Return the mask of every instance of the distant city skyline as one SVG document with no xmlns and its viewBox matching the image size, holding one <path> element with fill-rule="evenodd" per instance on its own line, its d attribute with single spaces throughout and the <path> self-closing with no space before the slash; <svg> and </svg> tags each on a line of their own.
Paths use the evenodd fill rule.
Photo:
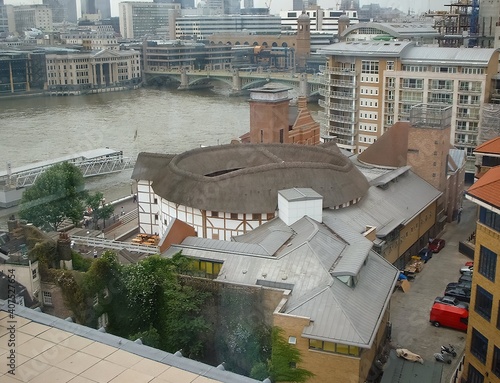
<svg viewBox="0 0 500 383">
<path fill-rule="evenodd" d="M 397 1 L 393 0 L 359 0 L 360 6 L 368 4 L 380 4 L 381 7 L 386 7 L 397 8 L 405 13 L 409 10 L 418 14 L 428 10 L 429 8 L 433 10 L 443 10 L 445 9 L 444 5 L 451 3 L 446 0 L 430 0 L 419 2 L 412 0 L 401 0 Z M 271 13 L 276 14 L 283 10 L 292 10 L 292 0 L 254 0 L 254 7 L 264 7 L 271 2 Z M 19 5 L 30 4 L 42 4 L 42 0 L 4 0 L 5 4 Z M 329 8 L 336 7 L 336 3 L 340 4 L 341 0 L 337 0 L 334 4 L 331 0 L 318 0 L 317 4 L 323 8 Z M 123 1 L 121 0 L 111 0 L 111 16 L 118 16 L 118 3 Z M 80 11 L 80 0 L 77 0 L 77 7 L 79 13 Z M 152 0 L 133 0 L 136 1 L 147 1 L 152 2 Z M 195 0 L 195 6 L 201 1 L 199 0 Z M 243 7 L 243 0 L 240 6 Z"/>
</svg>

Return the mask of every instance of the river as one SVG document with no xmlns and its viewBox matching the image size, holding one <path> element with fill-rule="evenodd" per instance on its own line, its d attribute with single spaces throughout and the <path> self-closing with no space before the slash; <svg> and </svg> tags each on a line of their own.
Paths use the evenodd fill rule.
<svg viewBox="0 0 500 383">
<path fill-rule="evenodd" d="M 133 91 L 106 93 L 94 95 L 63 97 L 47 97 L 0 99 L 0 166 L 5 169 L 8 161 L 14 167 L 97 148 L 106 147 L 123 151 L 125 156 L 135 158 L 139 152 L 179 153 L 196 147 L 229 143 L 231 139 L 237 138 L 249 130 L 249 105 L 246 97 L 230 97 L 228 88 L 217 88 L 199 91 L 179 91 L 172 89 L 141 88 Z M 87 187 L 92 190 L 98 189 L 104 193 L 108 201 L 130 194 L 130 170 L 114 175 L 87 179 Z M 312 109 L 317 109 L 317 105 L 312 105 Z"/>
</svg>

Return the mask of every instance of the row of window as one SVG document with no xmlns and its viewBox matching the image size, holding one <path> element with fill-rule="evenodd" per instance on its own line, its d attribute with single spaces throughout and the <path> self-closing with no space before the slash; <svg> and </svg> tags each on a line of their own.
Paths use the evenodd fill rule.
<svg viewBox="0 0 500 383">
<path fill-rule="evenodd" d="M 330 342 L 311 339 L 309 341 L 309 349 L 315 350 L 319 350 L 334 353 L 353 356 L 360 356 L 360 351 L 359 347 Z"/>
<path fill-rule="evenodd" d="M 471 353 L 482 363 L 485 364 L 487 359 L 488 339 L 476 329 L 473 327 L 470 349 Z M 500 348 L 495 345 L 493 352 L 493 357 L 491 369 L 494 374 L 498 377 L 500 377 Z M 468 383 L 481 383 L 485 380 L 481 373 L 474 368 L 470 363 L 469 366 Z"/>
<path fill-rule="evenodd" d="M 378 88 L 370 87 L 360 87 L 360 94 L 363 94 L 378 95 Z"/>
<path fill-rule="evenodd" d="M 378 101 L 376 100 L 365 99 L 361 99 L 360 102 L 360 106 L 378 107 Z"/>
<path fill-rule="evenodd" d="M 361 131 L 364 131 L 377 132 L 377 125 L 375 124 L 359 124 L 359 128 L 357 128 Z"/>
<path fill-rule="evenodd" d="M 371 113 L 361 112 L 360 114 L 360 118 L 375 120 L 379 119 L 378 118 L 378 114 L 376 113 Z"/>
</svg>

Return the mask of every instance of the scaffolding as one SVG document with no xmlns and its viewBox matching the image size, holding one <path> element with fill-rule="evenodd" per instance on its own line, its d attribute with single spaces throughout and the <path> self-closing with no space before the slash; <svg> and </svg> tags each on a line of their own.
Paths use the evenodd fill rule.
<svg viewBox="0 0 500 383">
<path fill-rule="evenodd" d="M 483 111 L 481 119 L 481 124 L 478 137 L 478 144 L 481 144 L 494 138 L 500 136 L 500 104 L 487 103 L 483 105 Z"/>
<path fill-rule="evenodd" d="M 449 12 L 443 15 L 441 19 L 436 20 L 434 27 L 440 34 L 440 46 L 446 47 L 475 46 L 477 42 L 478 30 L 479 0 L 460 0 L 457 2 L 446 5 L 449 9 Z"/>
</svg>

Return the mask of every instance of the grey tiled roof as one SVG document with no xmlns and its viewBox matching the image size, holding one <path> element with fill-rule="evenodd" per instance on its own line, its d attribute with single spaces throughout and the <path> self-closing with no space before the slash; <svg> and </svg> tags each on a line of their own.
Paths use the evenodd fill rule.
<svg viewBox="0 0 500 383">
<path fill-rule="evenodd" d="M 163 256 L 168 256 L 182 248 L 184 255 L 200 259 L 222 260 L 223 265 L 217 279 L 222 282 L 283 288 L 292 290 L 280 312 L 311 318 L 311 325 L 304 329 L 303 336 L 354 345 L 364 348 L 370 348 L 378 328 L 380 319 L 385 311 L 389 298 L 398 275 L 398 270 L 371 250 L 372 243 L 341 221 L 329 217 L 323 225 L 305 216 L 289 227 L 294 233 L 272 256 L 248 252 L 228 252 L 232 245 L 224 245 L 223 251 L 214 246 L 213 242 L 189 237 L 180 245 L 175 245 Z M 257 242 L 265 242 L 267 235 L 271 237 L 276 232 L 287 233 L 283 228 L 284 223 L 279 218 L 262 225 L 257 234 L 252 232 L 238 237 L 234 249 L 239 250 L 241 245 L 258 246 Z M 349 286 L 334 276 L 356 276 L 358 282 L 353 286 Z"/>
</svg>

